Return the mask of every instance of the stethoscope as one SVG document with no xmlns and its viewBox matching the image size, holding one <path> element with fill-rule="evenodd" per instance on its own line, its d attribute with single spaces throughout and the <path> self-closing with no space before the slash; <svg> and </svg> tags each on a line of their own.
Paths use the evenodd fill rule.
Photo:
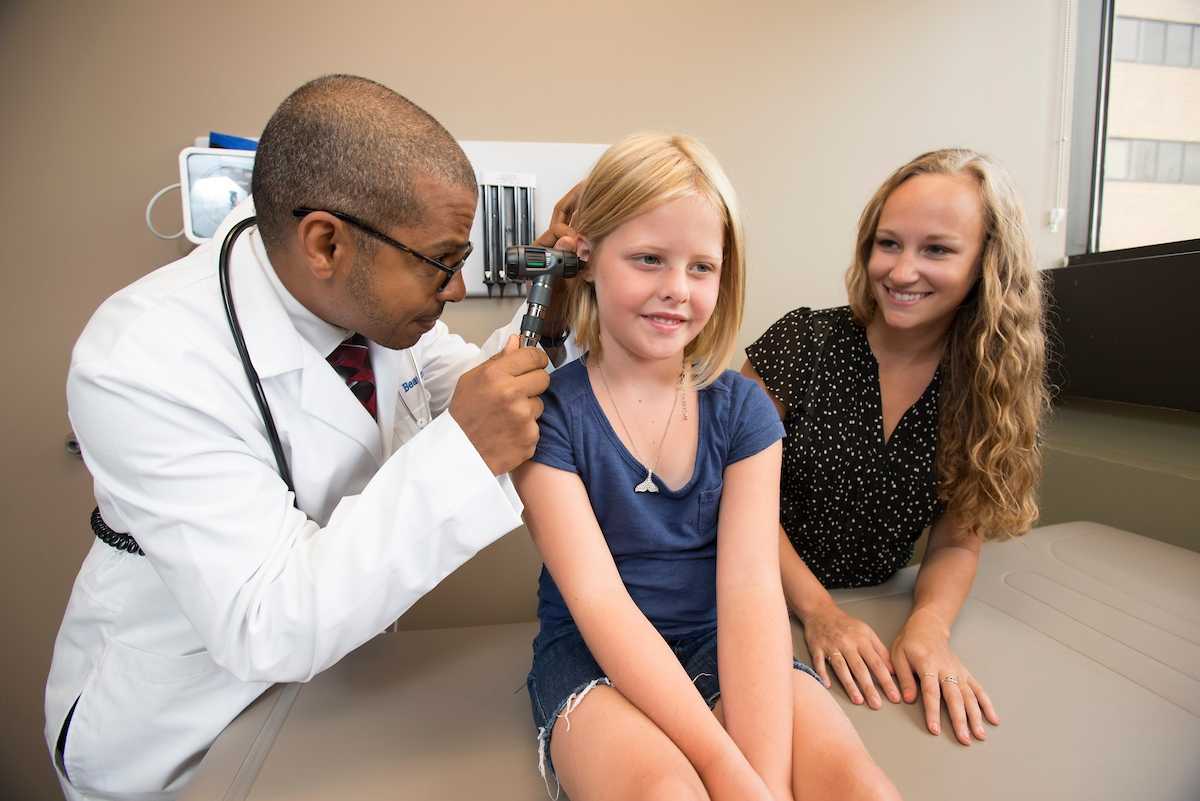
<svg viewBox="0 0 1200 801">
<path fill-rule="evenodd" d="M 282 445 L 258 375 L 250 359 L 232 299 L 229 277 L 229 255 L 238 236 L 256 223 L 256 218 L 252 216 L 237 222 L 228 232 L 220 248 L 218 260 L 219 284 L 227 320 L 245 372 L 264 422 L 281 477 L 295 498 L 295 491 L 288 462 L 284 455 Z M 141 556 L 146 555 L 132 534 L 114 531 L 104 520 L 97 506 L 91 514 L 90 525 L 97 538 L 116 549 Z"/>
<path fill-rule="evenodd" d="M 218 258 L 218 272 L 221 295 L 230 330 L 254 398 L 261 414 L 280 474 L 289 490 L 296 496 L 289 466 L 258 374 L 251 361 L 233 302 L 229 273 L 229 260 L 232 248 L 238 236 L 256 223 L 256 216 L 250 216 L 234 224 L 223 239 Z M 506 260 L 510 269 L 516 269 L 518 264 L 523 264 L 525 272 L 516 272 L 523 277 L 531 277 L 536 271 L 538 280 L 534 281 L 529 300 L 529 311 L 522 320 L 522 338 L 527 347 L 539 340 L 545 308 L 549 305 L 551 276 L 556 272 L 562 273 L 566 264 L 571 268 L 565 275 L 573 275 L 578 268 L 578 261 L 573 253 L 566 254 L 544 248 L 520 247 L 507 249 Z M 529 253 L 538 258 L 525 264 Z"/>
<path fill-rule="evenodd" d="M 229 274 L 229 259 L 232 248 L 238 236 L 248 228 L 256 224 L 256 216 L 251 216 L 236 223 L 225 236 L 218 255 L 218 272 L 221 295 L 227 319 L 245 373 L 251 387 L 254 398 L 264 422 L 280 475 L 295 498 L 295 490 L 288 462 L 283 452 L 283 447 L 258 374 L 251 361 L 233 302 Z"/>
<path fill-rule="evenodd" d="M 218 253 L 218 273 L 221 296 L 228 323 L 240 360 L 265 426 L 279 473 L 289 491 L 296 497 L 296 493 L 289 465 L 258 374 L 251 360 L 233 301 L 229 272 L 229 260 L 232 249 L 238 237 L 246 230 L 256 224 L 256 216 L 250 216 L 234 224 L 226 234 Z M 139 555 L 145 554 L 132 535 L 112 530 L 103 519 L 97 506 L 90 517 L 91 528 L 98 538 L 114 548 Z"/>
</svg>

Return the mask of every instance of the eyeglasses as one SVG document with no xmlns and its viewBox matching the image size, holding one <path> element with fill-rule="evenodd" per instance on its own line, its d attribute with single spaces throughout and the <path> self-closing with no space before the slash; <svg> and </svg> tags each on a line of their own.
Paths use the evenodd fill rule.
<svg viewBox="0 0 1200 801">
<path fill-rule="evenodd" d="M 311 213 L 322 211 L 359 229 L 368 235 L 380 241 L 417 258 L 447 275 L 438 288 L 438 293 L 444 291 L 454 277 L 464 266 L 473 249 L 473 244 L 469 242 L 462 257 L 455 266 L 451 266 L 423 254 L 377 230 L 354 216 L 338 211 L 302 207 L 292 210 L 293 217 L 301 219 Z"/>
</svg>

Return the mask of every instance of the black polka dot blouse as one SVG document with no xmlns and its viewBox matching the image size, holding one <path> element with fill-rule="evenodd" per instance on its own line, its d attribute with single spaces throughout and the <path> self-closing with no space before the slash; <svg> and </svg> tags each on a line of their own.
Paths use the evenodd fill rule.
<svg viewBox="0 0 1200 801">
<path fill-rule="evenodd" d="M 786 407 L 781 493 L 781 523 L 796 551 L 823 585 L 829 589 L 874 585 L 886 580 L 910 561 L 915 541 L 944 509 L 936 494 L 934 462 L 937 439 L 940 368 L 918 401 L 906 411 L 885 444 L 878 367 L 863 328 L 854 319 L 848 306 L 824 310 L 796 309 L 774 324 L 746 350 L 750 361 L 773 395 Z"/>
</svg>

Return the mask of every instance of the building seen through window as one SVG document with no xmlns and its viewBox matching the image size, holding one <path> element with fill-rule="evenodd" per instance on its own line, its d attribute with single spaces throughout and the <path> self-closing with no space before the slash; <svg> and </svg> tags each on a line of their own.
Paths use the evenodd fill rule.
<svg viewBox="0 0 1200 801">
<path fill-rule="evenodd" d="M 1200 0 L 1116 0 L 1110 69 L 1099 250 L 1104 251 L 1200 238 Z"/>
</svg>

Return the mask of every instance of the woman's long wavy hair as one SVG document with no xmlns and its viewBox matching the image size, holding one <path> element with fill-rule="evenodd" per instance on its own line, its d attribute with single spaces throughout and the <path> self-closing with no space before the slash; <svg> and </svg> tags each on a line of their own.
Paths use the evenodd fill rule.
<svg viewBox="0 0 1200 801">
<path fill-rule="evenodd" d="M 1042 279 L 1035 266 L 1026 218 L 1010 177 L 982 154 L 964 149 L 946 149 L 923 154 L 896 170 L 877 191 L 861 214 L 854 260 L 846 275 L 849 300 L 856 319 L 865 327 L 878 311 L 867 270 L 883 206 L 894 190 L 907 179 L 921 174 L 970 175 L 978 184 L 985 224 L 978 281 L 959 308 L 950 328 L 941 366 L 940 423 L 936 462 L 940 497 L 970 531 L 991 539 L 1005 539 L 1026 533 L 1038 516 L 1036 489 L 1041 477 L 1040 431 L 1048 405 Z"/>
<path fill-rule="evenodd" d="M 744 236 L 733 186 L 712 153 L 699 141 L 682 134 L 640 133 L 629 135 L 606 150 L 586 178 L 571 223 L 577 234 L 590 239 L 594 251 L 608 234 L 626 222 L 670 201 L 689 196 L 704 196 L 719 212 L 724 228 L 724 243 L 717 301 L 711 317 L 700 333 L 684 349 L 684 364 L 690 368 L 689 381 L 701 389 L 717 379 L 734 353 L 742 318 L 745 291 Z M 565 282 L 565 316 L 578 344 L 599 357 L 601 348 L 598 312 L 593 284 L 576 278 Z"/>
</svg>

